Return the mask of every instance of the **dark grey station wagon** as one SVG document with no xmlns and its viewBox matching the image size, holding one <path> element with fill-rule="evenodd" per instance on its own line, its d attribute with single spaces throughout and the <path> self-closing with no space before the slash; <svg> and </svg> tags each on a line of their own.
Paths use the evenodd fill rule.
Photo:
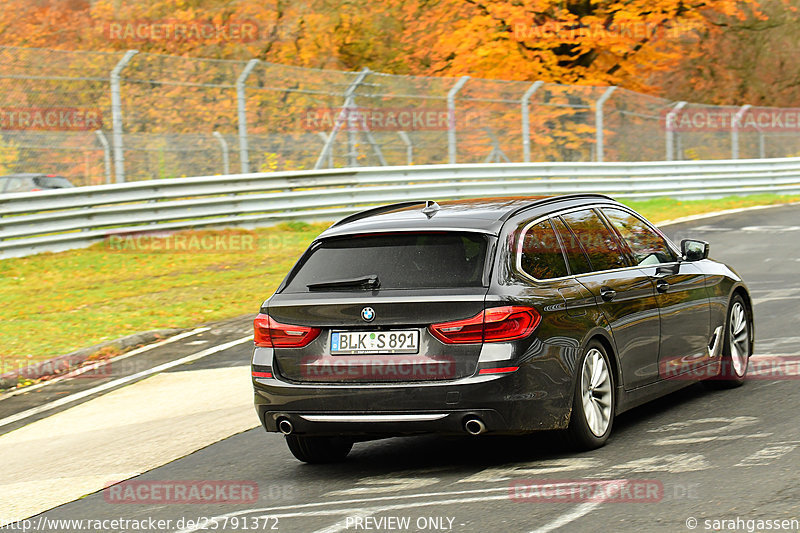
<svg viewBox="0 0 800 533">
<path fill-rule="evenodd" d="M 255 348 L 251 371 L 258 416 L 267 431 L 284 433 L 291 452 L 303 462 L 328 462 L 344 459 L 355 441 L 406 434 L 517 434 L 559 429 L 575 449 L 590 449 L 606 443 L 616 414 L 697 381 L 728 387 L 743 383 L 754 342 L 751 297 L 739 276 L 727 266 L 708 258 L 708 243 L 685 239 L 679 248 L 640 215 L 605 195 L 571 195 L 545 198 L 502 198 L 441 202 L 409 202 L 375 208 L 342 219 L 320 235 L 305 252 L 255 319 Z"/>
</svg>

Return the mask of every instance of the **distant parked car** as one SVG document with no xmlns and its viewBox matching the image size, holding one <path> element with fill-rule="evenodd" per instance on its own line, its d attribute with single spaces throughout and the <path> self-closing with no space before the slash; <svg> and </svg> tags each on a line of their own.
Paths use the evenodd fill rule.
<svg viewBox="0 0 800 533">
<path fill-rule="evenodd" d="M 10 193 L 29 192 L 65 188 L 71 188 L 75 186 L 67 179 L 61 176 L 36 173 L 19 173 L 2 176 L 0 176 L 0 193 Z"/>
</svg>

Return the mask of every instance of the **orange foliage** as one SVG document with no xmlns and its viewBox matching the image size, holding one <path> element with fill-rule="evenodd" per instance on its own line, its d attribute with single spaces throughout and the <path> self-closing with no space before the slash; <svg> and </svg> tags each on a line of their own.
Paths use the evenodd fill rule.
<svg viewBox="0 0 800 533">
<path fill-rule="evenodd" d="M 278 63 L 349 70 L 367 66 L 374 70 L 393 73 L 455 76 L 466 74 L 478 77 L 602 85 L 620 85 L 635 90 L 654 91 L 654 76 L 692 58 L 718 30 L 717 19 L 742 19 L 757 9 L 758 1 L 722 0 L 692 3 L 684 0 L 606 0 L 595 2 L 572 0 L 380 0 L 146 0 L 5 0 L 0 17 L 0 44 L 70 49 L 117 50 L 133 48 L 146 52 L 229 59 L 257 58 Z M 256 31 L 252 39 L 223 35 L 193 39 L 151 34 L 145 39 L 130 37 L 141 22 L 158 23 L 207 23 L 222 27 L 251 22 Z M 110 24 L 123 25 L 129 32 L 112 32 Z"/>
<path fill-rule="evenodd" d="M 747 13 L 742 2 L 735 0 L 721 0 L 710 3 L 698 2 L 695 6 L 682 0 L 640 0 L 588 2 L 583 1 L 531 0 L 508 1 L 452 0 L 427 1 L 417 0 L 416 7 L 407 2 L 404 11 L 407 23 L 404 38 L 417 72 L 429 74 L 469 75 L 516 80 L 540 80 L 553 82 L 598 85 L 619 85 L 633 90 L 652 91 L 652 74 L 669 69 L 693 54 L 696 43 L 717 31 L 714 21 L 720 17 L 744 18 Z"/>
</svg>

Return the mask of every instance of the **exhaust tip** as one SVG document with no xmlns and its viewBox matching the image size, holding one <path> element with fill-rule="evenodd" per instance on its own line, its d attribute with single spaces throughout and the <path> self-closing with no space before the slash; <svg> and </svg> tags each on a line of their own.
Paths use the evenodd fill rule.
<svg viewBox="0 0 800 533">
<path fill-rule="evenodd" d="M 470 417 L 465 420 L 464 424 L 464 428 L 466 432 L 472 435 L 479 435 L 486 432 L 486 427 L 482 420 L 476 417 Z"/>
<path fill-rule="evenodd" d="M 283 418 L 278 421 L 278 427 L 279 431 L 285 435 L 290 435 L 293 431 L 293 425 L 287 418 Z"/>
</svg>

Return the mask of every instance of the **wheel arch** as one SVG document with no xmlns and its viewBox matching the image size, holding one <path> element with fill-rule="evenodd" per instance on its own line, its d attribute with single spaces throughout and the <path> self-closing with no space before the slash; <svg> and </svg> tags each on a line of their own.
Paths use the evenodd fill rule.
<svg viewBox="0 0 800 533">
<path fill-rule="evenodd" d="M 610 364 L 612 368 L 614 381 L 614 387 L 618 388 L 622 382 L 621 367 L 615 347 L 615 344 L 610 332 L 603 328 L 595 328 L 587 334 L 585 339 L 581 347 L 581 357 L 590 343 L 597 340 L 603 347 L 608 355 Z M 573 387 L 577 386 L 577 371 L 576 377 Z"/>
<path fill-rule="evenodd" d="M 740 283 L 735 285 L 730 294 L 728 306 L 734 297 L 737 295 L 741 296 L 746 307 L 750 324 L 750 348 L 751 356 L 754 352 L 755 327 L 754 318 L 754 310 L 751 296 L 750 296 L 749 292 L 743 284 Z"/>
</svg>

